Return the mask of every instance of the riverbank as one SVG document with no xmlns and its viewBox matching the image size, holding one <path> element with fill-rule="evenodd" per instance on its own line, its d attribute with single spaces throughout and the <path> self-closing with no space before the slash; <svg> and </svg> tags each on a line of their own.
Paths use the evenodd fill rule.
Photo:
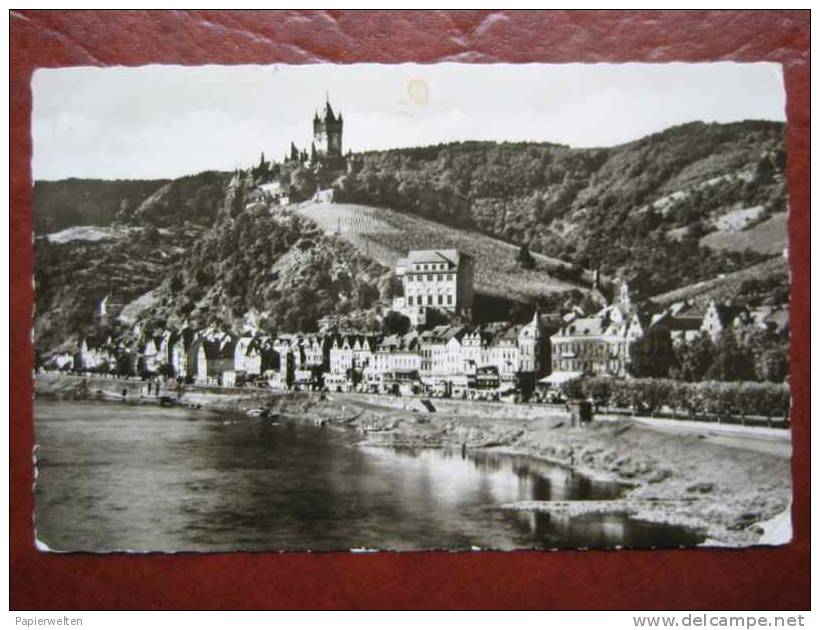
<svg viewBox="0 0 820 630">
<path fill-rule="evenodd" d="M 245 412 L 262 410 L 295 421 L 351 427 L 359 433 L 363 444 L 371 446 L 465 449 L 483 449 L 528 456 L 567 466 L 588 477 L 616 480 L 628 487 L 622 498 L 598 509 L 627 512 L 642 520 L 683 526 L 704 532 L 708 544 L 737 546 L 784 543 L 791 492 L 790 457 L 782 452 L 763 452 L 745 447 L 742 441 L 713 440 L 708 425 L 671 432 L 625 418 L 611 419 L 576 428 L 570 426 L 568 414 L 550 407 L 524 413 L 495 404 L 490 412 L 479 405 L 443 406 L 434 412 L 419 409 L 414 401 L 387 401 L 343 394 L 277 393 L 264 390 L 224 389 L 186 387 L 182 392 L 161 388 L 158 394 L 145 395 L 146 382 L 58 375 L 37 375 L 36 395 L 48 398 L 123 400 L 132 404 L 159 403 L 165 396 L 169 403 L 221 411 Z M 503 509 L 563 513 L 572 508 L 548 501 L 505 505 Z M 777 521 L 779 536 L 768 535 L 772 521 Z M 126 396 L 122 398 L 123 383 L 128 383 Z"/>
</svg>

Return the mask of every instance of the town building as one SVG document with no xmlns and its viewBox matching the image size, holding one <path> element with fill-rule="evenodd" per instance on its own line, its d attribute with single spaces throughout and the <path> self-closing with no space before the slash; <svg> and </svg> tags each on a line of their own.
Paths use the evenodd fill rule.
<svg viewBox="0 0 820 630">
<path fill-rule="evenodd" d="M 76 351 L 73 356 L 73 369 L 80 371 L 102 371 L 104 372 L 116 369 L 116 359 L 110 350 L 111 344 L 110 337 L 105 340 L 91 341 L 87 338 L 82 338 Z"/>
<path fill-rule="evenodd" d="M 323 374 L 324 386 L 331 391 L 350 391 L 357 387 L 364 381 L 366 369 L 370 366 L 373 359 L 373 353 L 377 342 L 376 338 L 368 335 L 354 334 L 332 334 L 329 353 L 329 369 Z"/>
<path fill-rule="evenodd" d="M 611 323 L 604 317 L 594 316 L 574 320 L 565 326 L 551 338 L 552 372 L 571 372 L 595 375 L 626 376 L 628 359 L 627 344 L 622 325 Z"/>
<path fill-rule="evenodd" d="M 224 374 L 223 379 L 228 384 L 234 385 L 254 380 L 262 376 L 262 354 L 264 339 L 258 336 L 245 335 L 237 339 L 234 347 L 233 370 Z"/>
<path fill-rule="evenodd" d="M 421 357 L 419 353 L 419 340 L 417 335 L 411 332 L 404 335 L 390 335 L 383 338 L 375 346 L 370 364 L 364 369 L 364 385 L 371 391 L 392 392 L 409 391 L 419 380 L 419 372 L 421 365 Z"/>
<path fill-rule="evenodd" d="M 734 325 L 736 319 L 744 314 L 747 309 L 743 306 L 728 304 L 718 303 L 715 299 L 711 299 L 703 316 L 701 331 L 709 336 L 713 342 L 717 341 L 723 332 Z"/>
<path fill-rule="evenodd" d="M 160 373 L 160 369 L 164 362 L 162 350 L 162 336 L 149 335 L 144 340 L 140 349 L 140 360 L 141 372 L 144 374 L 155 375 Z"/>
<path fill-rule="evenodd" d="M 681 301 L 671 305 L 665 310 L 652 316 L 651 325 L 665 327 L 668 331 L 673 347 L 689 344 L 693 342 L 701 335 L 703 322 L 703 309 L 686 301 Z"/>
<path fill-rule="evenodd" d="M 397 261 L 396 272 L 402 281 L 403 296 L 394 300 L 393 308 L 408 317 L 414 326 L 426 325 L 432 312 L 437 312 L 446 317 L 459 316 L 466 321 L 471 321 L 474 297 L 474 262 L 471 256 L 454 249 L 437 249 L 433 250 L 410 250 L 406 257 Z"/>
<path fill-rule="evenodd" d="M 174 331 L 168 342 L 168 355 L 167 359 L 173 376 L 182 379 L 186 379 L 189 374 L 189 365 L 188 354 L 197 334 L 195 330 L 186 325 L 180 331 Z"/>
<path fill-rule="evenodd" d="M 614 302 L 591 316 L 573 316 L 550 338 L 552 370 L 551 380 L 557 383 L 566 380 L 563 375 L 628 376 L 630 366 L 630 346 L 641 338 L 645 332 L 643 323 L 632 303 L 627 282 L 622 282 Z"/>
</svg>

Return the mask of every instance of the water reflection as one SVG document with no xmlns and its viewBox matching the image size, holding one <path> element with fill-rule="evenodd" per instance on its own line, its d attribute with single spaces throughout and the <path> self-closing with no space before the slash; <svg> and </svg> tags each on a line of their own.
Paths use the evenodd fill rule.
<svg viewBox="0 0 820 630">
<path fill-rule="evenodd" d="M 557 547 L 662 546 L 697 543 L 698 537 L 681 529 L 638 523 L 622 515 L 592 515 L 570 519 L 498 510 L 500 504 L 531 499 L 608 499 L 621 493 L 616 484 L 591 480 L 566 469 L 518 457 L 456 451 L 358 447 L 353 432 L 256 419 L 219 417 L 208 413 L 170 409 L 122 407 L 97 403 L 35 402 L 39 471 L 36 499 L 38 537 L 52 547 L 67 550 L 263 550 L 286 549 L 336 550 L 366 547 L 380 549 L 552 548 Z"/>
</svg>

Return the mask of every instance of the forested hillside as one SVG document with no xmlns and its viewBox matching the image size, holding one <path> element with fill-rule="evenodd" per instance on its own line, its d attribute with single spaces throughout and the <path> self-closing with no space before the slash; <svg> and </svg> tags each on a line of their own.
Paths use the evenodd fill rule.
<svg viewBox="0 0 820 630">
<path fill-rule="evenodd" d="M 221 172 L 207 171 L 198 174 L 179 178 L 166 183 L 131 211 L 122 213 L 119 218 L 124 221 L 153 225 L 159 227 L 170 227 L 188 221 L 203 226 L 210 226 L 224 207 L 226 188 L 233 174 Z"/>
<path fill-rule="evenodd" d="M 72 226 L 85 225 L 107 226 L 114 222 L 121 214 L 131 212 L 151 195 L 168 182 L 168 180 L 110 180 L 69 179 L 57 181 L 36 181 L 34 187 L 34 205 L 33 220 L 35 233 L 39 235 L 58 231 Z"/>
<path fill-rule="evenodd" d="M 757 263 L 772 253 L 770 243 L 763 253 L 725 247 L 707 248 L 701 239 L 711 233 L 739 228 L 721 224 L 721 216 L 749 208 L 757 208 L 742 229 L 750 228 L 786 211 L 782 123 L 750 121 L 732 124 L 690 123 L 624 145 L 602 149 L 576 149 L 550 144 L 471 142 L 360 154 L 358 171 L 341 176 L 334 184 L 339 200 L 386 206 L 462 228 L 476 230 L 588 268 L 599 266 L 606 275 L 624 274 L 643 295 L 655 294 Z"/>
<path fill-rule="evenodd" d="M 232 218 L 225 218 L 200 237 L 185 256 L 169 269 L 157 294 L 158 300 L 150 311 L 153 318 L 178 322 L 185 320 L 203 326 L 211 324 L 240 327 L 246 322 L 269 330 L 306 331 L 315 330 L 316 320 L 324 315 L 343 314 L 369 309 L 379 298 L 389 299 L 391 290 L 391 271 L 357 252 L 353 247 L 336 237 L 323 234 L 316 225 L 294 215 L 270 213 L 264 204 L 255 204 Z"/>
<path fill-rule="evenodd" d="M 105 240 L 74 239 L 58 243 L 41 236 L 35 240 L 36 267 L 35 271 L 36 295 L 35 335 L 39 349 L 52 349 L 67 339 L 95 332 L 97 324 L 95 310 L 101 298 L 113 291 L 128 304 L 151 292 L 150 299 L 139 300 L 147 308 L 143 315 L 159 324 L 169 321 L 240 326 L 245 322 L 275 330 L 314 330 L 319 317 L 334 314 L 357 314 L 364 319 L 378 298 L 391 298 L 391 272 L 340 239 L 323 234 L 315 224 L 293 215 L 271 212 L 265 203 L 247 203 L 253 180 L 247 177 L 230 181 L 221 174 L 206 173 L 169 182 L 119 221 L 130 227 Z"/>
<path fill-rule="evenodd" d="M 112 291 L 126 301 L 133 300 L 157 286 L 165 277 L 168 267 L 181 257 L 199 233 L 193 229 L 163 230 L 149 228 L 134 230 L 121 238 L 107 241 L 91 241 L 75 240 L 63 243 L 53 243 L 43 237 L 35 240 L 35 307 L 34 334 L 37 347 L 41 349 L 51 349 L 70 338 L 94 332 L 96 324 L 95 311 L 100 299 Z"/>
<path fill-rule="evenodd" d="M 778 257 L 785 242 L 786 204 L 782 124 L 766 122 L 746 122 L 726 125 L 691 123 L 621 146 L 604 149 L 576 149 L 550 144 L 467 142 L 432 147 L 373 152 L 353 156 L 352 169 L 335 180 L 336 200 L 377 207 L 314 204 L 315 217 L 307 204 L 285 210 L 270 206 L 257 185 L 279 175 L 294 197 L 309 195 L 316 183 L 270 171 L 267 180 L 257 169 L 238 175 L 211 171 L 169 181 L 87 181 L 39 182 L 35 185 L 36 335 L 38 348 L 51 348 L 70 337 L 93 331 L 95 305 L 109 290 L 130 301 L 152 292 L 140 302 L 156 321 L 188 319 L 201 325 L 253 323 L 269 330 L 313 330 L 321 315 L 350 314 L 373 325 L 373 306 L 393 296 L 392 259 L 413 247 L 481 247 L 488 260 L 477 266 L 477 287 L 491 296 L 495 285 L 527 304 L 542 294 L 588 284 L 589 270 L 598 266 L 606 276 L 625 275 L 636 294 L 648 297 L 688 286 L 687 294 L 731 296 L 735 283 L 699 284 Z M 746 281 L 743 297 L 782 303 L 788 296 L 788 277 L 781 262 L 756 268 L 772 271 L 754 287 Z M 507 242 L 483 247 L 475 231 Z M 519 259 L 525 243 L 536 255 L 526 267 Z M 368 233 L 363 246 L 347 233 L 352 229 Z M 437 228 L 436 224 L 461 228 L 461 233 Z M 352 228 L 339 213 L 347 208 Z"/>
</svg>

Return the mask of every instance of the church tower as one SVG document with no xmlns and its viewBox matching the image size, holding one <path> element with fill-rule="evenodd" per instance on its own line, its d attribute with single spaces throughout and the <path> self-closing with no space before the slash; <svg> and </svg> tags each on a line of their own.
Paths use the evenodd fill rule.
<svg viewBox="0 0 820 630">
<path fill-rule="evenodd" d="M 322 115 L 315 113 L 313 124 L 315 154 L 317 159 L 333 161 L 342 159 L 342 148 L 343 120 L 341 113 L 335 115 L 327 97 Z"/>
</svg>

